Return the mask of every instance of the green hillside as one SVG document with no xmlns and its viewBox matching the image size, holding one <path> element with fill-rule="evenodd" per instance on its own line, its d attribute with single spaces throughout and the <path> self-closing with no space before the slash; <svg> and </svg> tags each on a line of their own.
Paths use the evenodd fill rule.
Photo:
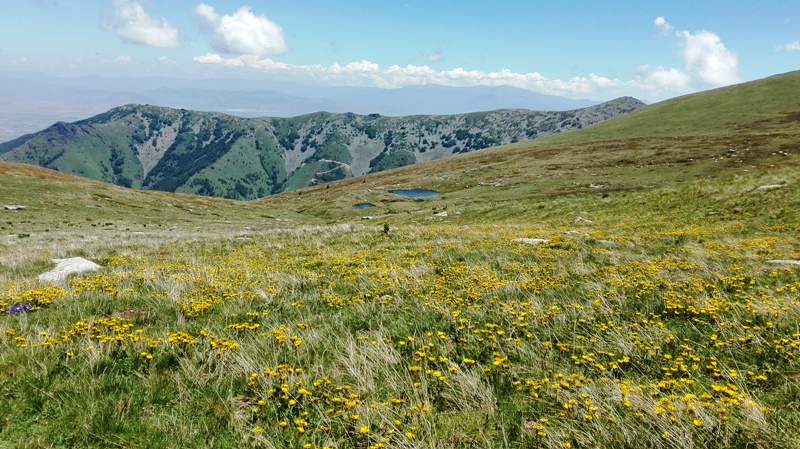
<svg viewBox="0 0 800 449">
<path fill-rule="evenodd" d="M 605 140 L 615 137 L 671 137 L 701 134 L 710 135 L 724 133 L 743 134 L 760 126 L 772 126 L 771 122 L 779 120 L 778 126 L 797 120 L 796 114 L 797 106 L 796 98 L 800 82 L 799 72 L 791 72 L 764 79 L 677 98 L 651 105 L 622 121 L 611 121 L 595 128 L 590 132 L 575 136 L 576 142 L 590 140 Z M 557 141 L 569 142 L 569 136 L 560 136 Z"/>
<path fill-rule="evenodd" d="M 123 188 L 28 165 L 0 162 L 0 200 L 9 207 L 0 212 L 0 447 L 317 448 L 739 448 L 799 448 L 800 402 L 800 191 L 798 107 L 791 99 L 800 71 L 666 101 L 586 129 L 299 189 L 248 202 Z M 36 279 L 61 257 L 88 257 L 103 268 L 52 283 Z M 332 140 L 303 180 L 357 161 L 330 163 L 348 140 Z M 390 193 L 391 189 L 436 189 L 438 196 L 411 199 Z M 243 145 L 226 163 L 231 167 L 254 157 Z"/>
<path fill-rule="evenodd" d="M 334 114 L 323 112 L 290 118 L 263 118 L 247 119 L 216 113 L 207 113 L 150 106 L 126 105 L 77 123 L 58 123 L 38 133 L 0 144 L 0 160 L 28 163 L 126 187 L 238 199 L 254 199 L 281 192 L 441 158 L 507 143 L 525 140 L 584 127 L 643 106 L 640 101 L 630 98 L 619 99 L 580 110 L 560 112 L 509 110 L 445 116 L 384 117 L 377 115 Z"/>
<path fill-rule="evenodd" d="M 657 188 L 679 189 L 696 181 L 716 182 L 736 176 L 759 176 L 780 178 L 798 164 L 795 152 L 800 134 L 798 107 L 792 95 L 800 82 L 800 71 L 766 79 L 678 98 L 648 106 L 624 116 L 608 120 L 581 131 L 561 134 L 394 170 L 368 177 L 300 191 L 308 199 L 298 203 L 297 193 L 272 198 L 270 204 L 302 204 L 294 209 L 331 219 L 352 219 L 363 212 L 346 206 L 366 202 L 378 205 L 379 214 L 403 220 L 416 218 L 411 211 L 417 210 L 414 199 L 403 199 L 389 193 L 390 189 L 423 188 L 444 193 L 436 202 L 460 206 L 464 220 L 514 220 L 528 211 L 531 203 L 544 202 L 557 195 L 586 195 L 591 198 Z"/>
</svg>

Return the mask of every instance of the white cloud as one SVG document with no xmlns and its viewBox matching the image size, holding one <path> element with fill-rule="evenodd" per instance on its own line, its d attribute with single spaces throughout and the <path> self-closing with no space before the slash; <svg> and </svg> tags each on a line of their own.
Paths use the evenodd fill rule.
<svg viewBox="0 0 800 449">
<path fill-rule="evenodd" d="M 334 64 L 327 69 L 332 73 L 378 73 L 380 69 L 378 64 L 369 61 L 363 60 L 358 62 L 351 62 L 342 67 L 338 64 Z"/>
<path fill-rule="evenodd" d="M 642 89 L 653 91 L 670 91 L 678 93 L 686 93 L 691 91 L 691 77 L 685 73 L 675 68 L 654 67 L 649 65 L 644 65 L 636 68 L 636 86 Z"/>
<path fill-rule="evenodd" d="M 223 58 L 216 54 L 209 53 L 203 56 L 195 57 L 194 62 L 231 67 L 246 67 L 292 78 L 347 85 L 369 85 L 385 88 L 396 88 L 409 85 L 437 84 L 451 86 L 497 85 L 509 85 L 545 93 L 559 95 L 568 95 L 594 92 L 598 90 L 618 88 L 626 84 L 621 81 L 592 74 L 587 77 L 575 77 L 566 81 L 549 79 L 538 73 L 518 73 L 505 69 L 495 72 L 485 72 L 458 67 L 450 70 L 436 70 L 426 65 L 408 65 L 404 67 L 395 64 L 383 70 L 377 63 L 365 60 L 349 63 L 344 65 L 336 64 L 327 67 L 319 65 L 297 65 L 246 55 L 233 58 Z"/>
<path fill-rule="evenodd" d="M 592 84 L 598 87 L 603 88 L 612 88 L 620 86 L 622 84 L 619 80 L 598 76 L 593 73 L 591 73 L 589 77 Z"/>
<path fill-rule="evenodd" d="M 737 83 L 741 81 L 738 71 L 738 58 L 736 54 L 728 50 L 716 34 L 706 31 L 701 31 L 695 34 L 686 31 L 682 31 L 677 34 L 683 41 L 683 55 L 686 63 L 686 67 L 690 74 L 699 78 L 706 85 L 712 87 L 724 86 Z"/>
<path fill-rule="evenodd" d="M 215 11 L 213 7 L 204 3 L 200 3 L 196 8 L 196 14 L 197 14 L 205 19 L 209 22 L 215 22 L 219 19 L 219 15 Z"/>
<path fill-rule="evenodd" d="M 200 63 L 213 64 L 217 64 L 225 62 L 223 58 L 217 54 L 207 53 L 206 55 L 198 56 L 193 58 L 193 61 Z"/>
<path fill-rule="evenodd" d="M 650 81 L 654 83 L 653 88 L 658 89 L 662 88 L 684 90 L 689 87 L 696 89 L 724 86 L 737 83 L 741 81 L 738 71 L 738 58 L 736 54 L 727 49 L 718 35 L 708 31 L 701 31 L 693 33 L 684 30 L 680 30 L 675 32 L 685 64 L 685 73 L 673 68 L 669 69 L 659 68 L 654 69 L 647 66 L 639 68 L 640 81 Z M 657 17 L 653 24 L 666 33 L 674 28 L 662 17 Z"/>
<path fill-rule="evenodd" d="M 662 16 L 655 18 L 654 25 L 663 30 L 661 31 L 668 32 L 670 31 L 674 28 L 669 24 L 668 24 L 663 16 Z"/>
<path fill-rule="evenodd" d="M 149 16 L 138 1 L 132 0 L 113 0 L 114 14 L 110 23 L 106 24 L 106 29 L 117 33 L 124 42 L 163 48 L 170 48 L 179 47 L 178 30 L 170 25 L 164 18 L 158 20 Z"/>
<path fill-rule="evenodd" d="M 243 6 L 231 15 L 221 15 L 216 12 L 213 7 L 201 2 L 195 9 L 196 14 L 202 21 L 201 30 L 211 38 L 210 43 L 213 49 L 221 53 L 248 55 L 280 54 L 287 52 L 288 48 L 284 40 L 283 30 L 280 26 L 263 15 L 255 15 L 249 7 Z"/>
<path fill-rule="evenodd" d="M 797 40 L 777 47 L 777 50 L 782 51 L 800 51 L 800 40 Z"/>
<path fill-rule="evenodd" d="M 129 64 L 133 62 L 133 58 L 129 56 L 124 55 L 116 58 L 115 61 L 116 63 L 125 65 Z"/>
</svg>

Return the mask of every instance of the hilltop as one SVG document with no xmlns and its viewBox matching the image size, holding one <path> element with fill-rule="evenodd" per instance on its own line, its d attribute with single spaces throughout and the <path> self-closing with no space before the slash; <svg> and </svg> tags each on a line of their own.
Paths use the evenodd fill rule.
<svg viewBox="0 0 800 449">
<path fill-rule="evenodd" d="M 522 141 L 589 126 L 606 119 L 638 109 L 644 104 L 632 98 L 621 98 L 602 104 L 570 111 L 540 112 L 521 110 L 504 110 L 456 115 L 393 117 L 376 115 L 336 114 L 323 112 L 290 118 L 242 118 L 228 115 L 140 105 L 126 105 L 75 123 L 60 122 L 42 131 L 0 144 L 0 159 L 32 164 L 127 187 L 239 199 L 253 199 L 281 192 L 437 159 L 499 145 Z"/>
</svg>

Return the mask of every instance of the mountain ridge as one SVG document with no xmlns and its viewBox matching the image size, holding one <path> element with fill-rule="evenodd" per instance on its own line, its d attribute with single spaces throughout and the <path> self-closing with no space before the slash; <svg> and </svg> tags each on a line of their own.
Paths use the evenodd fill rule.
<svg viewBox="0 0 800 449">
<path fill-rule="evenodd" d="M 509 86 L 460 86 L 425 85 L 394 88 L 313 85 L 274 80 L 223 78 L 111 77 L 88 76 L 78 77 L 57 77 L 28 72 L 7 72 L 0 73 L 0 142 L 11 140 L 27 133 L 36 132 L 58 121 L 72 122 L 101 113 L 120 105 L 136 103 L 211 112 L 219 112 L 245 117 L 290 117 L 321 111 L 398 116 L 425 114 L 453 114 L 511 108 L 538 110 L 571 110 L 600 104 L 600 101 L 566 98 Z"/>
<path fill-rule="evenodd" d="M 59 122 L 42 131 L 0 144 L 0 159 L 33 164 L 128 187 L 216 196 L 234 199 L 253 199 L 267 195 L 482 149 L 581 128 L 642 107 L 644 103 L 629 96 L 598 105 L 569 111 L 536 111 L 509 109 L 453 115 L 421 115 L 397 117 L 369 114 L 319 112 L 288 118 L 267 117 L 244 118 L 221 113 L 203 112 L 146 105 L 124 105 L 89 118 L 71 123 Z"/>
</svg>

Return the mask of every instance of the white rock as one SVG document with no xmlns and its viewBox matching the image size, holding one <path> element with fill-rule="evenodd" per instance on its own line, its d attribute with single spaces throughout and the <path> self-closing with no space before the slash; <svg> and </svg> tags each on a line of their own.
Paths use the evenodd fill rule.
<svg viewBox="0 0 800 449">
<path fill-rule="evenodd" d="M 565 235 L 576 235 L 585 238 L 590 238 L 591 236 L 589 234 L 575 230 L 569 230 L 564 232 Z"/>
<path fill-rule="evenodd" d="M 95 271 L 103 268 L 96 263 L 80 257 L 73 257 L 75 258 L 59 259 L 53 259 L 57 266 L 52 270 L 39 275 L 38 278 L 44 281 L 59 281 L 64 279 L 71 274 L 80 273 L 88 271 Z"/>
<path fill-rule="evenodd" d="M 783 187 L 785 186 L 778 184 L 774 184 L 776 185 L 764 185 L 760 186 L 755 190 L 771 190 L 778 189 Z"/>
<path fill-rule="evenodd" d="M 433 214 L 436 217 L 446 217 L 448 216 L 448 212 L 444 211 Z"/>
<path fill-rule="evenodd" d="M 532 245 L 536 245 L 543 244 L 549 242 L 549 240 L 547 239 L 535 238 L 518 238 L 513 240 L 515 242 L 519 243 L 523 243 Z"/>
<path fill-rule="evenodd" d="M 23 205 L 4 205 L 3 208 L 5 210 L 13 211 L 20 210 L 25 210 L 27 207 Z"/>
</svg>

